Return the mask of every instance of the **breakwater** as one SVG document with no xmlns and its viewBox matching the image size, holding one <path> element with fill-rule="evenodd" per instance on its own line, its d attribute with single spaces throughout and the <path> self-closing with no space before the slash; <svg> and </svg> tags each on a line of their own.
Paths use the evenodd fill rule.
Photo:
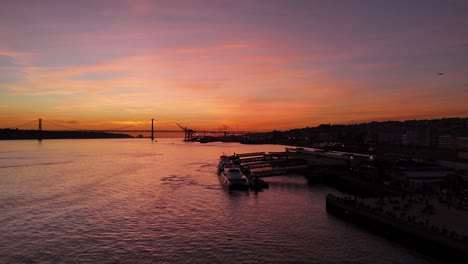
<svg viewBox="0 0 468 264">
<path fill-rule="evenodd" d="M 356 224 L 368 230 L 385 236 L 409 246 L 426 254 L 451 263 L 468 263 L 468 240 L 466 236 L 457 236 L 446 231 L 432 229 L 418 223 L 406 222 L 379 211 L 378 208 L 361 203 L 350 197 L 338 197 L 328 193 L 326 200 L 326 210 L 330 213 L 352 223 Z"/>
</svg>

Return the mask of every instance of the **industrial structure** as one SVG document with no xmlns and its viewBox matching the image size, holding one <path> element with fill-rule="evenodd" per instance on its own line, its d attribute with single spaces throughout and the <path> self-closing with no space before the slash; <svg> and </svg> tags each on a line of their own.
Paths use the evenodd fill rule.
<svg viewBox="0 0 468 264">
<path fill-rule="evenodd" d="M 133 129 L 133 127 L 137 125 L 128 125 L 123 127 L 111 129 L 82 129 L 65 125 L 60 124 L 54 121 L 46 120 L 40 118 L 35 120 L 27 122 L 28 123 L 18 125 L 13 127 L 17 130 L 22 127 L 29 126 L 34 123 L 38 122 L 37 130 L 35 129 L 29 129 L 25 130 L 33 133 L 33 138 L 34 138 L 40 141 L 49 138 L 47 132 L 81 132 L 85 133 L 87 132 L 110 133 L 118 132 L 119 133 L 150 133 L 149 137 L 153 143 L 155 140 L 155 132 L 170 133 L 179 133 L 181 130 L 173 129 L 165 129 L 155 130 L 154 119 L 151 119 L 151 129 Z M 204 130 L 194 131 L 193 129 L 183 126 L 178 123 L 175 124 L 184 132 L 184 141 L 198 141 L 203 138 L 198 135 L 220 134 L 225 136 L 230 134 L 233 135 L 243 135 L 251 132 L 241 131 L 224 131 Z M 43 124 L 44 122 L 49 124 L 63 128 L 64 129 L 44 130 Z M 144 120 L 145 124 L 149 120 Z"/>
</svg>

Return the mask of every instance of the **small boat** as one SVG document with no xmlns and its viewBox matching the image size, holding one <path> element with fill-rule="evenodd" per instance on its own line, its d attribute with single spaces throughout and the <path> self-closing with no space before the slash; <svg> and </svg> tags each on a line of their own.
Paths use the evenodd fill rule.
<svg viewBox="0 0 468 264">
<path fill-rule="evenodd" d="M 219 176 L 220 181 L 222 185 L 230 190 L 238 189 L 242 190 L 243 189 L 248 189 L 250 186 L 250 184 L 247 177 L 245 176 L 237 165 L 225 165 L 223 171 Z"/>
</svg>

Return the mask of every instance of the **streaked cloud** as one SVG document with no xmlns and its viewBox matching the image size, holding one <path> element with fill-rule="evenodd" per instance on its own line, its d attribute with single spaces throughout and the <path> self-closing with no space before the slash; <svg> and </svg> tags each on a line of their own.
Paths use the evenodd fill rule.
<svg viewBox="0 0 468 264">
<path fill-rule="evenodd" d="M 168 126 L 176 121 L 195 128 L 217 129 L 221 127 L 241 127 L 245 130 L 283 129 L 317 125 L 321 123 L 347 123 L 360 121 L 468 115 L 464 100 L 468 83 L 468 28 L 458 26 L 468 23 L 464 2 L 454 1 L 447 3 L 428 1 L 424 3 L 399 1 L 377 5 L 373 0 L 357 3 L 318 1 L 239 1 L 231 2 L 209 1 L 81 1 L 77 3 L 23 1 L 6 3 L 0 12 L 0 103 L 2 111 L 18 120 L 26 120 L 42 116 L 86 126 L 121 125 L 154 117 L 162 121 L 161 126 Z M 436 76 L 436 72 L 446 72 L 444 76 Z M 436 15 L 430 10 L 439 10 Z"/>
</svg>

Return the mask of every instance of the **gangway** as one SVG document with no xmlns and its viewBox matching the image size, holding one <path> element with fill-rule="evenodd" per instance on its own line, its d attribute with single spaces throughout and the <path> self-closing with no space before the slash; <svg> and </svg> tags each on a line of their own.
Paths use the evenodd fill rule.
<svg viewBox="0 0 468 264">
<path fill-rule="evenodd" d="M 236 154 L 236 157 L 240 158 L 241 157 L 257 156 L 260 156 L 265 155 L 265 152 L 254 152 L 250 153 L 246 153 Z"/>
</svg>

